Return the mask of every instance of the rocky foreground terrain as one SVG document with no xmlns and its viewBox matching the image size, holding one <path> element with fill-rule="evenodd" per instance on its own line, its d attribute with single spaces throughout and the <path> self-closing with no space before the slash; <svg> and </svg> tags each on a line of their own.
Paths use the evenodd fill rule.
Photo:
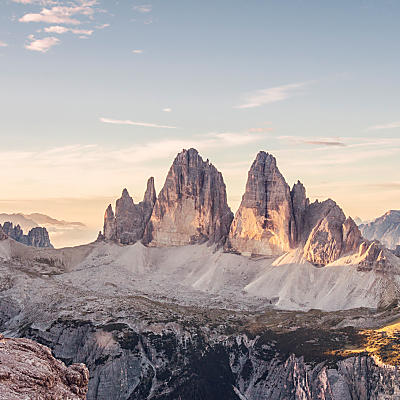
<svg viewBox="0 0 400 400">
<path fill-rule="evenodd" d="M 196 150 L 190 148 L 177 155 L 158 197 L 150 178 L 143 200 L 136 204 L 125 189 L 113 212 L 111 204 L 106 210 L 103 231 L 96 242 L 88 245 L 56 250 L 31 248 L 5 237 L 0 242 L 0 330 L 5 336 L 30 338 L 51 348 L 55 357 L 67 364 L 84 363 L 91 372 L 87 399 L 248 399 L 329 399 L 342 400 L 399 398 L 400 378 L 397 369 L 400 347 L 399 337 L 400 259 L 380 244 L 363 238 L 356 225 L 333 200 L 310 203 L 303 185 L 299 181 L 290 190 L 271 155 L 260 151 L 250 170 L 240 209 L 233 216 L 227 204 L 223 178 L 214 166 L 200 157 Z M 390 325 L 390 331 L 380 328 Z"/>
<path fill-rule="evenodd" d="M 33 399 L 64 400 L 81 400 L 86 398 L 88 379 L 88 369 L 82 364 L 74 364 L 67 368 L 64 363 L 55 359 L 52 355 L 50 349 L 44 346 L 27 339 L 17 339 L 5 338 L 0 335 L 0 398 L 3 400 L 29 400 Z"/>
</svg>

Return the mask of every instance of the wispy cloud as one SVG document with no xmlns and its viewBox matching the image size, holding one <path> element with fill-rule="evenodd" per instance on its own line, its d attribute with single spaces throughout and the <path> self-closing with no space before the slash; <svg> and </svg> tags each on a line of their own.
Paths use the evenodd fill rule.
<svg viewBox="0 0 400 400">
<path fill-rule="evenodd" d="M 309 138 L 293 136 L 279 136 L 278 139 L 288 141 L 292 143 L 299 144 L 305 144 L 314 145 L 329 146 L 329 147 L 333 146 L 337 146 L 342 147 L 347 146 L 345 142 L 339 138 Z"/>
<path fill-rule="evenodd" d="M 100 117 L 100 121 L 104 123 L 122 125 L 129 125 L 145 127 L 156 128 L 176 129 L 178 127 L 174 126 L 164 125 L 154 123 L 140 122 L 128 120 L 119 120 L 106 118 Z"/>
<path fill-rule="evenodd" d="M 110 24 L 106 23 L 105 24 L 97 25 L 94 27 L 99 30 L 104 29 L 110 26 Z"/>
<path fill-rule="evenodd" d="M 148 13 L 152 11 L 152 5 L 150 4 L 146 4 L 142 5 L 134 6 L 133 9 L 141 13 Z"/>
<path fill-rule="evenodd" d="M 299 94 L 299 90 L 312 83 L 310 82 L 302 82 L 298 83 L 294 83 L 266 89 L 260 90 L 250 93 L 245 96 L 244 101 L 241 105 L 236 106 L 233 108 L 243 109 L 259 107 L 263 105 L 277 102 L 285 100 L 298 94 Z"/>
<path fill-rule="evenodd" d="M 394 122 L 390 123 L 384 124 L 372 126 L 366 129 L 369 130 L 384 130 L 391 129 L 400 128 L 400 122 Z"/>
<path fill-rule="evenodd" d="M 0 47 L 8 47 L 8 44 L 2 41 L 0 41 Z"/>
<path fill-rule="evenodd" d="M 139 49 L 132 50 L 132 53 L 135 54 L 142 54 L 143 52 L 144 51 L 140 49 Z"/>
<path fill-rule="evenodd" d="M 19 22 L 27 23 L 32 22 L 39 22 L 53 24 L 65 24 L 76 25 L 81 24 L 79 20 L 75 18 L 70 17 L 76 13 L 70 11 L 71 7 L 54 7 L 50 9 L 43 8 L 40 13 L 30 13 L 26 14 L 19 19 Z"/>
<path fill-rule="evenodd" d="M 44 7 L 40 12 L 34 13 L 28 13 L 19 18 L 19 22 L 27 23 L 34 22 L 38 23 L 61 24 L 77 25 L 82 22 L 77 17 L 82 16 L 91 18 L 95 12 L 95 7 L 97 4 L 97 0 L 81 0 L 58 2 L 47 0 L 44 3 L 52 6 L 48 8 Z M 35 4 L 33 1 L 28 4 Z M 43 4 L 43 2 L 38 3 Z"/>
<path fill-rule="evenodd" d="M 41 53 L 45 53 L 52 47 L 56 45 L 60 42 L 58 38 L 54 37 L 47 37 L 40 39 L 35 39 L 33 35 L 30 35 L 29 38 L 30 42 L 24 45 L 27 50 L 41 52 Z"/>
<path fill-rule="evenodd" d="M 45 26 L 44 30 L 46 33 L 50 33 L 63 34 L 69 32 L 70 32 L 77 35 L 88 35 L 88 36 L 92 35 L 94 31 L 92 30 L 79 29 L 69 28 L 63 26 L 57 25 L 54 26 L 46 27 Z"/>
</svg>

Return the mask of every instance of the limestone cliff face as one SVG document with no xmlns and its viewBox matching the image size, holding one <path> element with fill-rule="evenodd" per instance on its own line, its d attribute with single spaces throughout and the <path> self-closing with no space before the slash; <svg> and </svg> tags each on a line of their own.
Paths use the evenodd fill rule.
<svg viewBox="0 0 400 400">
<path fill-rule="evenodd" d="M 16 241 L 24 244 L 30 246 L 42 248 L 53 248 L 49 236 L 47 229 L 43 227 L 35 227 L 30 230 L 26 236 L 23 231 L 19 225 L 14 226 L 12 222 L 4 222 L 1 231 L 0 238 L 10 237 L 12 239 Z"/>
<path fill-rule="evenodd" d="M 304 247 L 304 253 L 307 260 L 317 265 L 325 265 L 337 259 L 341 256 L 343 248 L 343 235 L 342 226 L 345 222 L 346 218 L 342 210 L 336 204 L 328 211 L 327 215 L 320 219 L 313 228 Z"/>
<path fill-rule="evenodd" d="M 242 254 L 276 256 L 297 247 L 303 247 L 304 259 L 316 265 L 325 265 L 332 262 L 345 255 L 358 252 L 360 246 L 364 241 L 358 228 L 351 218 L 346 218 L 340 207 L 331 199 L 322 202 L 316 201 L 310 204 L 303 184 L 299 181 L 290 189 L 278 168 L 274 156 L 261 151 L 257 156 L 250 169 L 244 195 L 242 201 L 231 226 L 226 248 L 229 251 L 237 252 Z"/>
<path fill-rule="evenodd" d="M 250 169 L 244 195 L 240 206 L 231 225 L 227 247 L 230 250 L 242 253 L 266 255 L 277 255 L 292 248 L 297 237 L 295 218 L 293 212 L 291 193 L 288 185 L 277 167 L 275 158 L 271 155 L 262 151 L 257 156 Z M 301 196 L 301 188 L 295 187 L 294 192 L 298 213 L 297 217 L 301 219 L 303 203 Z"/>
<path fill-rule="evenodd" d="M 177 246 L 205 242 L 221 244 L 225 241 L 233 216 L 227 202 L 225 183 L 221 174 L 208 160 L 204 161 L 195 148 L 183 151 L 177 155 L 169 171 L 164 185 L 157 199 L 148 225 L 146 229 L 145 242 L 152 246 Z"/>
<path fill-rule="evenodd" d="M 116 209 L 115 216 L 111 204 L 107 207 L 105 214 L 103 235 L 106 240 L 116 240 L 123 244 L 132 244 L 142 239 L 147 224 L 154 206 L 155 200 L 155 195 L 154 178 L 150 177 L 147 183 L 147 188 L 142 202 L 136 205 L 126 189 L 123 190 L 121 198 L 116 201 Z"/>
<path fill-rule="evenodd" d="M 50 349 L 31 340 L 27 339 L 21 339 L 5 338 L 0 335 L 0 398 L 4 400 L 29 399 L 60 399 L 81 400 L 86 399 L 86 395 L 88 388 L 89 376 L 89 372 L 84 364 L 74 364 L 68 367 L 63 363 L 55 359 L 52 355 Z"/>
</svg>

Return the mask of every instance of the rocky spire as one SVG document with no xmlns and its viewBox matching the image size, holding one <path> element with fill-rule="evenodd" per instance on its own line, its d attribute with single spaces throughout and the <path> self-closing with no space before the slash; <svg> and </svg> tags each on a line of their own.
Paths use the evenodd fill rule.
<svg viewBox="0 0 400 400">
<path fill-rule="evenodd" d="M 276 255 L 290 249 L 297 236 L 295 219 L 293 213 L 290 189 L 278 168 L 274 157 L 266 152 L 260 151 L 250 169 L 244 195 L 240 206 L 231 225 L 227 247 L 231 251 L 249 254 L 268 255 Z M 300 213 L 302 204 L 300 200 L 301 190 L 296 187 L 294 195 Z"/>
<path fill-rule="evenodd" d="M 293 231 L 293 243 L 296 244 L 300 243 L 302 239 L 305 220 L 305 212 L 309 204 L 309 200 L 306 196 L 306 191 L 304 185 L 299 181 L 293 185 L 291 192 L 291 197 L 295 228 Z"/>
<path fill-rule="evenodd" d="M 208 160 L 204 161 L 195 148 L 183 151 L 177 155 L 170 169 L 163 187 L 157 198 L 149 223 L 146 229 L 145 242 L 153 246 L 174 246 L 205 242 L 221 244 L 225 241 L 233 217 L 227 202 L 225 183 L 221 174 Z"/>
<path fill-rule="evenodd" d="M 111 203 L 110 203 L 105 212 L 104 219 L 104 223 L 103 234 L 105 239 L 108 240 L 115 240 L 116 238 L 116 223 L 114 214 Z"/>
<path fill-rule="evenodd" d="M 103 235 L 105 240 L 116 240 L 123 244 L 132 244 L 143 238 L 144 231 L 152 212 L 156 197 L 153 176 L 148 181 L 143 201 L 138 204 L 135 204 L 127 189 L 123 189 L 121 197 L 116 201 L 115 216 L 111 204 L 108 207 L 105 213 Z"/>
<path fill-rule="evenodd" d="M 150 204 L 148 205 L 154 206 L 154 205 L 156 201 L 156 194 L 154 182 L 154 177 L 150 177 L 147 182 L 147 185 L 143 200 L 143 203 Z"/>
</svg>

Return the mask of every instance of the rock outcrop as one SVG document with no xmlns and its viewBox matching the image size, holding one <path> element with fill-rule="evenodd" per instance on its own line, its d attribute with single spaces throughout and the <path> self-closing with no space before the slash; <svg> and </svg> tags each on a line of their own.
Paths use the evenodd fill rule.
<svg viewBox="0 0 400 400">
<path fill-rule="evenodd" d="M 303 184 L 299 181 L 290 189 L 278 168 L 274 156 L 261 151 L 257 156 L 250 169 L 244 195 L 240 206 L 231 225 L 226 250 L 247 255 L 257 255 L 276 256 L 298 247 L 303 247 L 304 258 L 315 265 L 322 266 L 335 261 L 342 256 L 359 252 L 360 245 L 365 242 L 356 224 L 351 218 L 347 218 L 340 207 L 331 199 L 322 202 L 316 201 L 310 204 Z"/>
<path fill-rule="evenodd" d="M 0 398 L 4 400 L 30 399 L 79 400 L 86 399 L 86 394 L 88 389 L 89 375 L 88 370 L 84 364 L 74 364 L 68 367 L 62 362 L 54 358 L 51 353 L 50 349 L 31 340 L 27 339 L 21 339 L 5 338 L 0 335 Z"/>
<path fill-rule="evenodd" d="M 400 245 L 400 210 L 390 210 L 382 216 L 378 218 L 373 221 L 366 224 L 361 224 L 359 227 L 364 237 L 369 240 L 378 240 L 389 249 L 395 249 L 397 245 Z"/>
<path fill-rule="evenodd" d="M 132 244 L 142 239 L 147 224 L 152 212 L 156 198 L 154 183 L 154 178 L 150 177 L 147 183 L 147 188 L 144 195 L 143 201 L 136 205 L 126 189 L 123 190 L 121 198 L 116 201 L 116 209 L 115 216 L 111 204 L 107 208 L 105 213 L 104 222 L 103 235 L 106 240 L 116 240 L 122 244 Z"/>
<path fill-rule="evenodd" d="M 246 254 L 277 255 L 289 250 L 294 246 L 297 237 L 296 222 L 293 212 L 291 193 L 288 185 L 277 167 L 275 158 L 270 154 L 260 151 L 250 169 L 245 191 L 239 208 L 232 223 L 226 248 L 232 251 Z M 303 210 L 302 188 L 299 184 L 294 189 L 294 196 L 296 203 L 297 217 L 300 221 Z"/>
<path fill-rule="evenodd" d="M 53 248 L 49 236 L 47 229 L 43 227 L 35 227 L 30 230 L 26 236 L 23 231 L 19 225 L 14 226 L 12 222 L 4 222 L 3 226 L 0 225 L 2 229 L 2 235 L 9 237 L 16 241 L 24 244 L 30 246 L 41 248 Z"/>
<path fill-rule="evenodd" d="M 233 215 L 227 203 L 226 188 L 221 174 L 208 160 L 204 161 L 195 148 L 183 151 L 177 155 L 168 173 L 164 186 L 159 194 L 146 230 L 145 242 L 151 246 L 176 246 L 206 242 L 210 243 L 223 244 L 228 234 Z"/>
<path fill-rule="evenodd" d="M 339 258 L 342 253 L 343 243 L 343 237 L 342 226 L 344 223 L 346 218 L 342 210 L 336 205 L 331 208 L 326 216 L 319 220 L 312 230 L 308 238 L 304 248 L 304 255 L 307 260 L 316 265 L 325 265 Z"/>
</svg>

